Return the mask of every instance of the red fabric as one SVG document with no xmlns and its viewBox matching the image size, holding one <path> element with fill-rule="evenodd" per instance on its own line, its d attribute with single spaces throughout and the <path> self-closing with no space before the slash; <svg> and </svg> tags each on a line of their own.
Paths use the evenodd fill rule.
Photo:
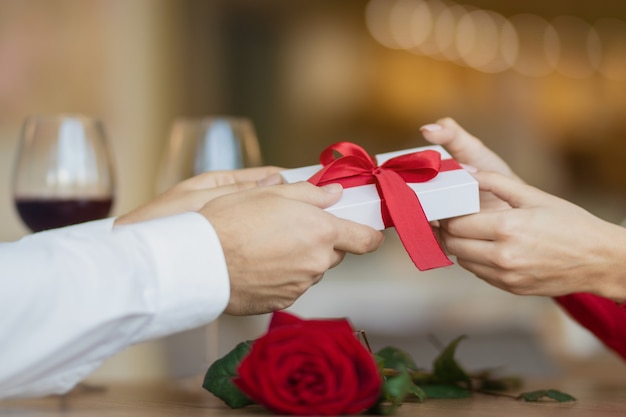
<svg viewBox="0 0 626 417">
<path fill-rule="evenodd" d="M 420 202 L 415 193 L 407 184 L 429 181 L 443 171 L 460 169 L 459 164 L 452 159 L 442 160 L 438 151 L 428 150 L 406 154 L 390 159 L 379 166 L 374 158 L 358 145 L 348 142 L 340 142 L 325 148 L 319 159 L 324 167 L 307 181 L 320 186 L 332 183 L 340 183 L 346 188 L 372 184 L 376 185 L 381 201 L 381 214 L 386 227 L 394 226 L 410 257 L 419 270 L 425 270 L 446 266 L 452 264 L 441 248 L 429 224 Z"/>
<path fill-rule="evenodd" d="M 569 314 L 573 318 L 590 331 L 608 347 L 617 353 L 624 359 L 626 359 L 626 308 L 618 304 L 611 300 L 595 295 L 584 293 L 580 293 L 557 297 L 555 299 Z"/>
</svg>

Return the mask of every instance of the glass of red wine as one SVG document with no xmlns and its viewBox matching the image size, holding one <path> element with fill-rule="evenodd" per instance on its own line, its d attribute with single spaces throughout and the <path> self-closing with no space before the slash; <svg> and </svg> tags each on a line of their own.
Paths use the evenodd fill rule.
<svg viewBox="0 0 626 417">
<path fill-rule="evenodd" d="M 114 195 L 114 179 L 112 163 L 103 126 L 100 120 L 82 115 L 65 114 L 61 115 L 42 115 L 30 116 L 25 120 L 22 130 L 13 181 L 13 197 L 18 212 L 23 222 L 31 231 L 36 232 L 76 224 L 107 217 L 111 211 Z"/>
</svg>

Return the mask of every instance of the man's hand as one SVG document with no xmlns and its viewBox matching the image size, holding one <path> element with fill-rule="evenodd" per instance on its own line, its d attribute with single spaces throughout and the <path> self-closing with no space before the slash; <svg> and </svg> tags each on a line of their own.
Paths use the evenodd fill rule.
<svg viewBox="0 0 626 417">
<path fill-rule="evenodd" d="M 222 196 L 209 202 L 200 211 L 211 223 L 219 236 L 227 263 L 231 285 L 231 298 L 225 313 L 237 315 L 264 313 L 288 307 L 311 286 L 318 282 L 326 271 L 340 263 L 347 252 L 361 254 L 376 250 L 383 241 L 383 234 L 369 227 L 339 218 L 322 210 L 338 201 L 342 192 L 341 186 L 335 183 L 321 188 L 305 182 L 267 187 L 260 187 Z"/>
<path fill-rule="evenodd" d="M 254 188 L 260 185 L 274 185 L 279 184 L 283 181 L 278 173 L 282 168 L 270 166 L 228 171 L 215 171 L 203 173 L 181 182 L 146 204 L 116 219 L 115 225 L 120 225 L 138 222 L 200 209 L 209 201 L 219 196 L 242 190 Z"/>
</svg>

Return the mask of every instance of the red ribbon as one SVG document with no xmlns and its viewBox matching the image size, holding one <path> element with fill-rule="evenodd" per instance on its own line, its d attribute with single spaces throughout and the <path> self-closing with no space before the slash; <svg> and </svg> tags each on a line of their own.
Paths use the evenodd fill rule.
<svg viewBox="0 0 626 417">
<path fill-rule="evenodd" d="M 425 182 L 437 176 L 439 172 L 461 168 L 459 164 L 452 159 L 441 160 L 440 152 L 427 150 L 406 154 L 390 159 L 381 165 L 362 148 L 354 143 L 346 142 L 338 142 L 323 150 L 319 158 L 323 168 L 307 180 L 315 185 L 321 186 L 332 183 L 339 183 L 348 188 L 375 183 L 381 200 L 381 212 L 383 221 L 386 227 L 395 227 L 400 238 L 411 259 L 420 271 L 451 265 L 452 263 L 443 251 L 436 238 L 423 210 L 421 203 L 415 193 L 406 183 Z"/>
</svg>

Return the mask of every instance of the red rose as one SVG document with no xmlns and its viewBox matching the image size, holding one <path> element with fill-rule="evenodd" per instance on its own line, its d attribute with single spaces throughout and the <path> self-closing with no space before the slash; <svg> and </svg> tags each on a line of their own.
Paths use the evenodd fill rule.
<svg viewBox="0 0 626 417">
<path fill-rule="evenodd" d="M 349 322 L 345 319 L 321 320 L 304 320 L 284 312 L 276 312 L 273 316 L 267 333 L 253 343 L 250 353 L 240 363 L 234 383 L 253 400 L 275 413 L 302 415 L 334 415 L 359 413 L 376 403 L 380 393 L 382 380 L 373 356 L 357 338 Z"/>
</svg>

